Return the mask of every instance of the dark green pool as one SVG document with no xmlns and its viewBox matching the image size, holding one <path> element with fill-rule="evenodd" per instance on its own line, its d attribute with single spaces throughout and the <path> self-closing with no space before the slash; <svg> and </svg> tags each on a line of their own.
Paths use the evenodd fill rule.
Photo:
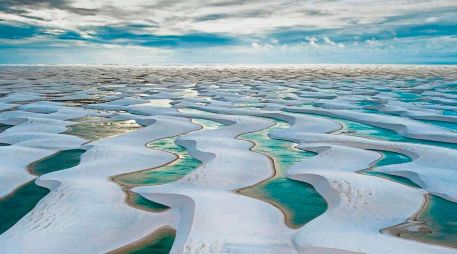
<svg viewBox="0 0 457 254">
<path fill-rule="evenodd" d="M 108 253 L 110 254 L 166 254 L 170 253 L 172 247 L 176 236 L 176 231 L 167 227 L 166 229 L 162 229 L 157 232 L 150 237 L 132 246 L 127 246 L 117 250 Z"/>
<path fill-rule="evenodd" d="M 0 199 L 0 234 L 4 232 L 14 225 L 18 221 L 35 207 L 39 200 L 49 193 L 49 190 L 45 188 L 39 186 L 34 183 L 34 179 L 21 186 L 13 192 L 6 196 Z"/>
<path fill-rule="evenodd" d="M 33 180 L 19 187 L 17 190 L 5 197 L 0 199 L 0 233 L 4 232 L 18 221 L 25 215 L 34 208 L 38 201 L 42 199 L 45 195 L 49 193 L 48 189 L 36 185 Z M 28 168 L 32 174 L 40 175 L 72 167 L 79 164 L 81 155 L 86 151 L 78 148 L 71 150 L 67 150 L 58 152 L 48 157 L 30 164 Z"/>
<path fill-rule="evenodd" d="M 11 125 L 1 124 L 0 122 L 0 133 L 1 133 L 6 130 L 10 128 L 11 127 L 13 126 Z M 0 143 L 0 146 L 8 146 L 11 144 L 4 143 Z"/>
<path fill-rule="evenodd" d="M 0 123 L 0 133 L 12 127 L 12 125 L 8 125 Z"/>
<path fill-rule="evenodd" d="M 35 162 L 29 165 L 28 168 L 31 173 L 35 175 L 42 175 L 47 173 L 77 166 L 80 162 L 82 154 L 87 151 L 83 149 L 73 149 L 69 150 L 63 150 L 56 153 L 50 156 Z"/>
<path fill-rule="evenodd" d="M 147 199 L 136 193 L 129 190 L 127 190 L 127 198 L 128 198 L 127 202 L 136 208 L 151 212 L 162 212 L 168 209 L 169 207 L 152 201 Z"/>
</svg>

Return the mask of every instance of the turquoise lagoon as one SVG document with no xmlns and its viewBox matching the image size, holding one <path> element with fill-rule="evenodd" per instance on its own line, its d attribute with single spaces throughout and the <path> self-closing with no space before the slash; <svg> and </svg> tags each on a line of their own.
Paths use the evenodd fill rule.
<svg viewBox="0 0 457 254">
<path fill-rule="evenodd" d="M 277 139 L 272 139 L 268 137 L 268 133 L 273 130 L 283 129 L 289 126 L 286 122 L 277 120 L 277 124 L 270 128 L 257 132 L 240 135 L 240 138 L 252 141 L 257 144 L 252 150 L 266 155 L 273 160 L 276 172 L 272 178 L 251 187 L 240 190 L 239 193 L 266 201 L 279 208 L 285 215 L 287 224 L 292 227 L 300 227 L 323 213 L 327 208 L 327 203 L 314 188 L 313 186 L 307 183 L 290 179 L 285 176 L 286 169 L 294 164 L 316 154 L 295 148 L 296 144 L 291 142 Z"/>
</svg>

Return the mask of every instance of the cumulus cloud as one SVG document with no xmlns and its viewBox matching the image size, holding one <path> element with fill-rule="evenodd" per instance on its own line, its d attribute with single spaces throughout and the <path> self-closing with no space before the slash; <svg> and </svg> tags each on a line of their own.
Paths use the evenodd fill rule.
<svg viewBox="0 0 457 254">
<path fill-rule="evenodd" d="M 372 38 L 365 41 L 366 43 L 367 44 L 371 46 L 375 46 L 378 45 L 378 42 L 375 37 L 372 37 Z"/>
<path fill-rule="evenodd" d="M 308 45 L 312 46 L 313 47 L 317 47 L 318 45 L 318 39 L 316 37 L 312 36 L 307 36 L 306 39 L 308 41 Z"/>
<path fill-rule="evenodd" d="M 324 43 L 327 44 L 332 45 L 336 45 L 336 43 L 332 41 L 329 37 L 325 36 L 323 38 Z"/>
</svg>

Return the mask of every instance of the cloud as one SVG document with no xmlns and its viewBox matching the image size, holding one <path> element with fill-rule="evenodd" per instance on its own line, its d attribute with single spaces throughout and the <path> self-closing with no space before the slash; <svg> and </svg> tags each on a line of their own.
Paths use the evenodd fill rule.
<svg viewBox="0 0 457 254">
<path fill-rule="evenodd" d="M 318 45 L 318 41 L 316 37 L 312 36 L 307 36 L 306 39 L 308 41 L 308 45 L 312 46 L 313 47 L 317 47 Z"/>
<path fill-rule="evenodd" d="M 225 0 L 221 1 L 173 0 L 168 1 L 132 0 L 128 1 L 114 0 L 2 0 L 0 4 L 0 39 L 5 39 L 4 43 L 10 43 L 13 48 L 20 46 L 33 48 L 34 38 L 39 39 L 38 47 L 42 48 L 47 39 L 49 45 L 98 45 L 108 48 L 131 47 L 145 47 L 190 52 L 190 57 L 196 56 L 195 51 L 213 48 L 243 48 L 250 51 L 254 48 L 272 52 L 279 52 L 285 48 L 310 54 L 322 54 L 323 50 L 331 51 L 335 50 L 344 51 L 348 54 L 353 50 L 376 50 L 389 48 L 388 54 L 395 54 L 399 51 L 408 52 L 415 59 L 426 50 L 422 46 L 427 45 L 455 57 L 457 49 L 451 49 L 444 47 L 448 43 L 438 38 L 454 38 L 457 33 L 457 21 L 455 17 L 457 2 L 445 0 L 427 1 L 415 0 L 357 1 L 357 8 L 354 8 L 354 2 L 341 0 L 323 1 L 314 1 L 311 5 L 297 0 L 257 1 Z"/>
<path fill-rule="evenodd" d="M 336 45 L 336 43 L 332 41 L 329 37 L 325 36 L 323 38 L 324 43 L 330 45 Z"/>
<path fill-rule="evenodd" d="M 375 46 L 379 44 L 375 37 L 370 38 L 372 39 L 368 39 L 364 42 L 367 42 L 365 43 L 371 46 Z"/>
</svg>

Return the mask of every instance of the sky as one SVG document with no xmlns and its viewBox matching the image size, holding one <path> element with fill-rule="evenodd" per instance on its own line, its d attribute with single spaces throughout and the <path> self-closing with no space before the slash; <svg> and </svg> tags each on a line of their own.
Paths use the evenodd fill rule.
<svg viewBox="0 0 457 254">
<path fill-rule="evenodd" d="M 457 0 L 397 0 L 393 1 L 343 0 L 304 1 L 287 0 L 253 1 L 227 0 L 158 0 L 0 0 L 0 64 L 225 64 L 290 64 L 313 63 L 394 63 L 439 64 L 457 64 Z"/>
</svg>

